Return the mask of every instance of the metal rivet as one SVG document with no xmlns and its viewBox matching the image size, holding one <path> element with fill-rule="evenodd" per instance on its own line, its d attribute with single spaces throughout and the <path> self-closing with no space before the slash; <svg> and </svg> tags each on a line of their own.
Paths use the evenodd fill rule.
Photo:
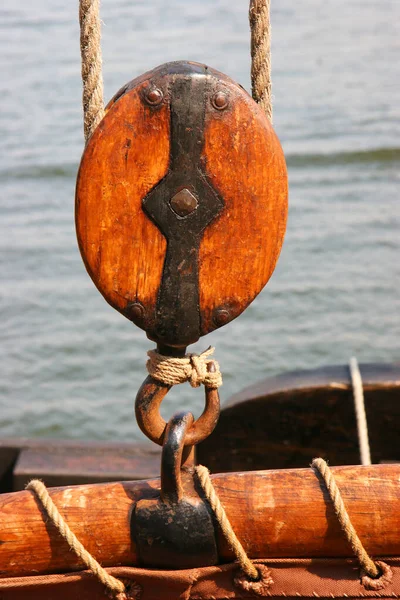
<svg viewBox="0 0 400 600">
<path fill-rule="evenodd" d="M 142 304 L 138 302 L 137 302 L 130 304 L 129 309 L 130 315 L 132 319 L 140 321 L 143 320 L 145 311 L 144 312 L 144 308 Z"/>
<path fill-rule="evenodd" d="M 226 93 L 222 91 L 217 91 L 214 95 L 212 99 L 212 103 L 214 107 L 218 110 L 222 110 L 226 108 L 228 105 L 228 97 Z"/>
<path fill-rule="evenodd" d="M 184 217 L 190 214 L 197 209 L 198 205 L 198 201 L 196 197 L 185 187 L 172 197 L 170 202 L 171 206 L 175 213 L 182 217 Z"/>
<path fill-rule="evenodd" d="M 218 326 L 220 326 L 224 325 L 229 322 L 231 318 L 229 310 L 221 308 L 216 310 L 215 310 L 213 318 L 214 323 Z"/>
<path fill-rule="evenodd" d="M 163 98 L 163 94 L 161 90 L 157 88 L 153 88 L 146 92 L 145 98 L 148 104 L 149 104 L 153 106 L 158 105 L 162 102 Z"/>
</svg>

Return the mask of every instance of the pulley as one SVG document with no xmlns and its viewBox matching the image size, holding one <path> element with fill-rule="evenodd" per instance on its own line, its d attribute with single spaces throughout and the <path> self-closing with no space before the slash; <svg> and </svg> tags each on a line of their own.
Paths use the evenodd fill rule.
<svg viewBox="0 0 400 600">
<path fill-rule="evenodd" d="M 224 75 L 202 64 L 175 61 L 162 66 L 137 78 L 122 88 L 108 104 L 105 115 L 88 142 L 81 161 L 76 190 L 76 222 L 79 245 L 88 272 L 107 302 L 145 331 L 162 348 L 183 349 L 204 335 L 236 318 L 259 293 L 272 274 L 283 242 L 287 212 L 287 174 L 282 148 L 267 117 L 242 87 Z"/>
</svg>

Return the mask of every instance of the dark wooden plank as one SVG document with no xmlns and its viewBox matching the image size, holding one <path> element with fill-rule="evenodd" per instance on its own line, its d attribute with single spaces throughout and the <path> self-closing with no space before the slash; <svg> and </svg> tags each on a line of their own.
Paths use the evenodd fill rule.
<svg viewBox="0 0 400 600">
<path fill-rule="evenodd" d="M 197 452 L 198 461 L 216 472 L 256 469 L 306 467 L 315 456 L 325 457 L 334 465 L 359 463 L 358 441 L 349 371 L 347 366 L 335 366 L 308 371 L 290 373 L 265 380 L 247 388 L 231 398 L 222 410 L 218 425 L 209 438 L 199 445 Z M 400 416 L 400 365 L 369 364 L 360 366 L 363 382 L 372 458 L 375 463 L 400 460 L 400 447 L 398 443 Z"/>
<path fill-rule="evenodd" d="M 2 445 L 0 442 L 0 493 L 6 492 L 11 490 L 13 485 L 13 472 L 14 466 L 17 460 L 20 450 L 18 446 L 9 445 Z"/>
<path fill-rule="evenodd" d="M 38 478 L 44 481 L 46 485 L 51 486 L 71 485 L 112 481 L 146 479 L 158 474 L 160 467 L 160 452 L 156 446 L 145 450 L 139 446 L 131 448 L 91 448 L 90 450 L 83 448 L 35 448 L 22 450 L 14 468 L 13 486 L 15 491 L 24 489 L 28 481 L 34 478 Z"/>
<path fill-rule="evenodd" d="M 261 380 L 241 390 L 228 399 L 223 408 L 232 406 L 248 400 L 266 396 L 275 393 L 290 393 L 296 390 L 327 387 L 328 388 L 341 387 L 350 388 L 351 384 L 350 374 L 348 365 L 330 365 L 312 369 L 291 371 Z M 359 366 L 364 386 L 380 386 L 400 387 L 400 363 L 366 363 Z"/>
<path fill-rule="evenodd" d="M 57 440 L 47 439 L 11 438 L 0 440 L 0 464 L 4 471 L 12 469 L 7 480 L 3 482 L 2 492 L 22 490 L 30 479 L 40 478 L 49 486 L 71 485 L 112 481 L 144 479 L 160 475 L 160 449 L 151 443 L 145 444 L 109 443 L 93 441 Z"/>
</svg>

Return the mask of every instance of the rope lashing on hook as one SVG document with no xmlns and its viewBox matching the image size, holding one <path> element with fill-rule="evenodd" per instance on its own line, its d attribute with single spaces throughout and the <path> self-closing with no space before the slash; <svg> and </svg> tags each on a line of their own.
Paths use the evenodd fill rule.
<svg viewBox="0 0 400 600">
<path fill-rule="evenodd" d="M 125 600 L 126 596 L 125 591 L 125 586 L 122 581 L 108 574 L 106 570 L 102 567 L 84 547 L 71 530 L 54 503 L 45 485 L 39 480 L 31 480 L 26 487 L 26 490 L 32 491 L 43 507 L 51 521 L 71 548 L 87 567 L 112 594 L 118 600 Z"/>
<path fill-rule="evenodd" d="M 80 45 L 81 53 L 81 68 L 83 88 L 83 97 L 84 137 L 86 143 L 104 115 L 101 39 L 100 0 L 79 0 Z M 251 34 L 251 71 L 252 93 L 253 99 L 261 106 L 268 118 L 272 123 L 271 64 L 270 16 L 270 0 L 250 0 L 249 19 Z"/>
<path fill-rule="evenodd" d="M 214 353 L 214 348 L 210 347 L 201 354 L 188 353 L 182 358 L 171 357 L 160 354 L 157 350 L 151 350 L 147 352 L 148 358 L 146 365 L 149 374 L 155 379 L 167 385 L 176 385 L 188 381 L 192 387 L 198 387 L 202 384 L 210 388 L 219 388 L 222 384 L 222 377 L 217 360 L 208 360 L 210 356 Z"/>
</svg>

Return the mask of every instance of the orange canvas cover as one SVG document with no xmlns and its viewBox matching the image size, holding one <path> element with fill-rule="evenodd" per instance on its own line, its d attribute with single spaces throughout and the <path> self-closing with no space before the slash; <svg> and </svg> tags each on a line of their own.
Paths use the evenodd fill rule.
<svg viewBox="0 0 400 600">
<path fill-rule="evenodd" d="M 266 565 L 271 579 L 257 591 L 244 589 L 237 581 L 239 568 L 235 563 L 225 565 L 185 570 L 170 571 L 120 567 L 107 569 L 107 571 L 124 582 L 128 588 L 127 599 L 158 600 L 170 600 L 174 598 L 185 600 L 220 600 L 262 597 L 275 598 L 355 598 L 396 598 L 400 596 L 400 558 L 384 559 L 391 571 L 391 582 L 382 582 L 382 587 L 377 590 L 366 589 L 361 583 L 358 565 L 353 560 L 343 559 L 302 559 L 255 561 L 256 565 Z M 107 591 L 92 574 L 85 572 L 47 575 L 29 577 L 0 579 L 0 600 L 105 600 L 110 598 Z"/>
</svg>

